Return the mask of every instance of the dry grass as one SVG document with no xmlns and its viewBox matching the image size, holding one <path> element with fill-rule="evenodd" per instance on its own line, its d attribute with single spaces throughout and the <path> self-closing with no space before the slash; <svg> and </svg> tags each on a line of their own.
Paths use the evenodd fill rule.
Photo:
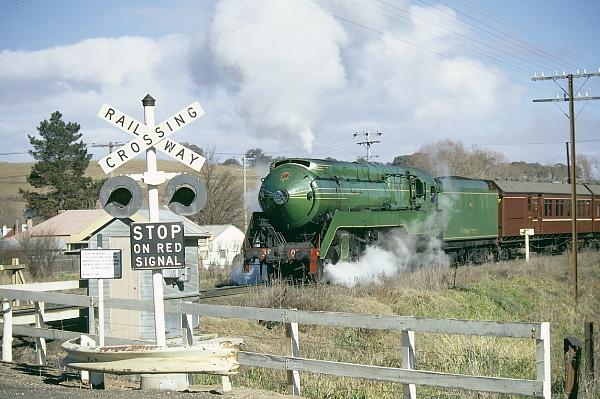
<svg viewBox="0 0 600 399">
<path fill-rule="evenodd" d="M 594 294 L 600 289 L 600 253 L 582 253 L 579 258 L 580 300 L 574 305 L 572 298 L 568 256 L 533 258 L 529 265 L 522 261 L 503 262 L 489 265 L 459 267 L 455 288 L 453 284 L 453 270 L 432 268 L 399 275 L 380 284 L 365 284 L 352 288 L 323 284 L 301 287 L 278 283 L 257 291 L 252 295 L 211 301 L 236 305 L 377 314 L 394 314 L 426 317 L 516 321 L 547 321 L 551 322 L 553 396 L 560 396 L 564 387 L 562 341 L 564 336 L 578 336 L 583 343 L 583 326 L 585 321 L 596 321 L 600 310 L 600 297 Z M 416 334 L 417 368 L 442 372 L 535 379 L 535 341 L 490 337 L 470 337 L 436 334 Z M 395 367 L 401 366 L 399 333 L 363 329 L 349 329 L 318 326 L 300 326 L 301 357 Z M 383 383 L 302 373 L 303 396 L 314 398 L 389 398 L 402 396 L 402 385 Z M 244 337 L 246 350 L 284 355 L 288 352 L 283 324 L 202 319 L 201 331 Z M 247 369 L 236 378 L 238 384 L 285 392 L 285 373 L 256 368 Z M 511 396 L 417 387 L 419 398 L 507 398 Z M 599 382 L 582 379 L 580 398 L 593 399 L 592 388 L 599 390 Z"/>
</svg>

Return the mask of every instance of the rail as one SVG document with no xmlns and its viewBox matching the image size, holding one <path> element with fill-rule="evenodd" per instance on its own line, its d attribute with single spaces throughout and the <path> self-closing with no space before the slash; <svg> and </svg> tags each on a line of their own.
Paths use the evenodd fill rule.
<svg viewBox="0 0 600 399">
<path fill-rule="evenodd" d="M 285 323 L 290 346 L 290 355 L 286 356 L 249 352 L 239 352 L 240 365 L 286 370 L 290 394 L 301 395 L 300 372 L 305 372 L 400 383 L 404 384 L 404 399 L 416 399 L 416 385 L 433 386 L 450 389 L 460 389 L 495 393 L 520 395 L 550 399 L 550 333 L 549 322 L 533 323 L 434 319 L 400 316 L 367 315 L 332 312 L 309 311 L 200 304 L 165 301 L 165 312 L 182 315 L 185 341 L 190 345 L 192 336 L 192 326 L 191 319 L 192 315 L 280 322 Z M 536 379 L 532 380 L 444 373 L 415 369 L 415 333 L 435 333 L 518 338 L 536 340 Z M 401 332 L 402 368 L 396 368 L 318 360 L 299 357 L 298 324 L 397 331 Z M 47 292 L 37 292 L 1 287 L 0 292 L 3 305 L 2 361 L 12 361 L 12 334 L 42 338 L 63 340 L 77 337 L 77 333 L 65 332 L 44 328 L 42 316 L 34 327 L 12 326 L 10 302 L 16 299 L 36 302 L 36 309 L 45 303 L 92 307 L 97 303 L 98 297 L 82 295 Z M 104 305 L 110 308 L 153 312 L 153 303 L 132 299 L 107 298 Z M 134 342 L 130 340 L 117 340 L 107 337 L 107 343 Z M 37 357 L 41 365 L 45 354 Z M 44 348 L 39 347 L 41 353 Z"/>
</svg>

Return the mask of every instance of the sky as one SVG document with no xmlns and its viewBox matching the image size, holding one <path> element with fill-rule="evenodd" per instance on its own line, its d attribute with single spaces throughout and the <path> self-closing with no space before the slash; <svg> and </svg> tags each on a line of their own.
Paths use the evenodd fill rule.
<svg viewBox="0 0 600 399">
<path fill-rule="evenodd" d="M 600 71 L 600 2 L 594 0 L 562 1 L 552 0 L 504 1 L 450 0 L 204 0 L 142 1 L 0 0 L 0 138 L 4 144 L 0 152 L 0 162 L 32 162 L 28 135 L 37 135 L 36 127 L 54 111 L 61 111 L 64 120 L 80 123 L 83 140 L 96 160 L 107 154 L 107 148 L 91 146 L 130 141 L 131 137 L 96 116 L 104 102 L 139 120 L 143 120 L 142 98 L 149 93 L 156 99 L 156 123 L 162 121 L 197 100 L 206 113 L 171 138 L 214 151 L 221 160 L 239 157 L 249 149 L 258 147 L 274 157 L 285 156 L 353 160 L 366 154 L 354 133 L 382 133 L 370 149 L 375 161 L 391 162 L 395 156 L 414 153 L 423 145 L 447 139 L 503 153 L 509 160 L 552 164 L 566 161 L 565 141 L 569 140 L 568 103 L 532 103 L 535 98 L 553 98 L 563 90 L 554 81 L 532 82 L 535 73 Z M 600 101 L 576 102 L 577 152 L 600 160 Z M 600 97 L 600 77 L 575 80 L 575 91 Z M 567 87 L 564 79 L 556 82 Z"/>
</svg>

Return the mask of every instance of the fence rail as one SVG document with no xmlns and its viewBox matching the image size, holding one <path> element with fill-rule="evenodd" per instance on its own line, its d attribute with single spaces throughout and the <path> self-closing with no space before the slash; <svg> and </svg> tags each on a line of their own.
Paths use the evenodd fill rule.
<svg viewBox="0 0 600 399">
<path fill-rule="evenodd" d="M 425 385 L 453 389 L 462 389 L 507 394 L 522 395 L 550 399 L 550 332 L 549 323 L 530 323 L 460 320 L 446 320 L 399 316 L 388 316 L 262 308 L 200 304 L 165 301 L 165 312 L 182 315 L 184 329 L 183 338 L 187 344 L 191 344 L 191 325 L 189 321 L 190 315 L 281 322 L 286 324 L 286 335 L 290 343 L 290 356 L 281 356 L 249 352 L 240 352 L 239 361 L 241 365 L 284 370 L 288 372 L 288 385 L 291 394 L 300 395 L 300 372 L 307 372 L 399 383 L 404 384 L 404 399 L 416 399 L 415 385 Z M 414 332 L 503 337 L 536 340 L 536 380 L 530 380 L 444 373 L 414 369 Z M 402 368 L 396 368 L 299 358 L 298 324 L 397 331 L 402 332 Z M 11 346 L 12 334 L 36 337 L 36 340 L 51 339 L 63 340 L 77 337 L 78 333 L 62 332 L 43 327 L 43 305 L 35 307 L 41 309 L 40 318 L 35 327 L 11 326 L 12 312 L 10 302 L 15 299 L 32 301 L 39 304 L 48 303 L 89 307 L 97 306 L 98 298 L 92 296 L 7 288 L 3 285 L 0 289 L 0 296 L 3 300 L 3 331 L 2 360 L 12 361 Z M 151 302 L 131 299 L 107 298 L 104 305 L 110 308 L 153 312 L 154 308 Z M 107 336 L 107 343 L 114 344 L 144 342 L 134 340 L 112 339 Z M 74 288 L 76 284 L 70 281 L 65 287 Z M 40 343 L 37 350 L 42 351 L 46 345 Z M 45 355 L 37 359 L 45 359 Z"/>
</svg>

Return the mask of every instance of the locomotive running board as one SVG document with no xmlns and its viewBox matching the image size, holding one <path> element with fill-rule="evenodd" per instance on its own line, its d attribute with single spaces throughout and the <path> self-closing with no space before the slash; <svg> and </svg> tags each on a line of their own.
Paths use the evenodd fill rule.
<svg viewBox="0 0 600 399">
<path fill-rule="evenodd" d="M 423 211 L 407 210 L 383 211 L 343 211 L 336 209 L 321 243 L 320 252 L 320 259 L 324 259 L 332 243 L 336 233 L 341 228 L 373 228 L 394 227 L 406 229 L 408 234 L 420 234 L 432 236 L 436 235 L 436 223 L 426 223 L 427 218 L 431 217 L 431 213 Z"/>
</svg>

